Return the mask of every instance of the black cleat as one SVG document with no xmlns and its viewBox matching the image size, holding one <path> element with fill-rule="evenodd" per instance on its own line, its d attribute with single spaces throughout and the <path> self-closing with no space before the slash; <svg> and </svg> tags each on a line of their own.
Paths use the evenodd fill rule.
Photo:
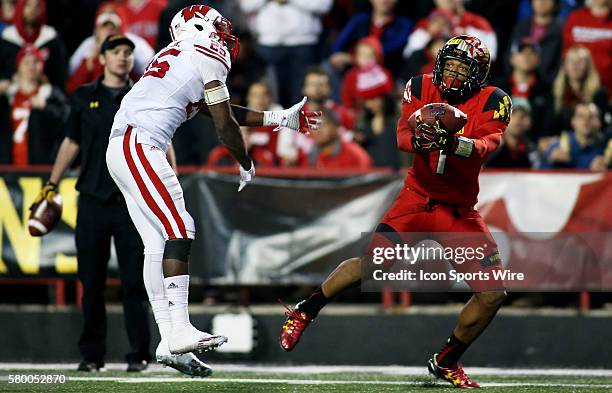
<svg viewBox="0 0 612 393">
<path fill-rule="evenodd" d="M 148 363 L 146 360 L 142 360 L 137 362 L 136 361 L 128 363 L 127 372 L 141 372 L 147 369 L 148 365 Z"/>
<path fill-rule="evenodd" d="M 91 362 L 83 360 L 78 366 L 77 371 L 88 372 L 96 372 L 103 371 L 104 365 L 103 363 Z"/>
</svg>

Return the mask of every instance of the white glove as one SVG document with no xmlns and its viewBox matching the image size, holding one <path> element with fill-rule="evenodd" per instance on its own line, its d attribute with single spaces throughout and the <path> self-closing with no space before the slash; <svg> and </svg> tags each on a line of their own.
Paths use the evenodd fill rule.
<svg viewBox="0 0 612 393">
<path fill-rule="evenodd" d="M 273 130 L 276 131 L 284 127 L 300 132 L 301 127 L 300 122 L 300 116 L 301 110 L 305 103 L 308 97 L 304 97 L 300 102 L 288 109 L 276 111 L 264 111 L 263 126 L 278 126 Z"/>
<path fill-rule="evenodd" d="M 250 168 L 249 170 L 245 170 L 240 164 L 240 182 L 238 190 L 239 193 L 247 184 L 248 183 L 252 181 L 255 175 L 255 167 L 252 161 L 251 160 Z"/>
</svg>

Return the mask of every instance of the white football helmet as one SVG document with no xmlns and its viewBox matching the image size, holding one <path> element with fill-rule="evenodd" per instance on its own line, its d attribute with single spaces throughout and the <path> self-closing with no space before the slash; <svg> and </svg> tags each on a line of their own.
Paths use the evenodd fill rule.
<svg viewBox="0 0 612 393">
<path fill-rule="evenodd" d="M 239 39 L 232 35 L 231 23 L 217 11 L 212 7 L 204 5 L 192 5 L 184 8 L 173 17 L 170 27 L 170 34 L 173 41 L 189 38 L 200 37 L 212 38 L 220 42 L 228 48 L 233 63 L 236 59 L 239 52 Z"/>
</svg>

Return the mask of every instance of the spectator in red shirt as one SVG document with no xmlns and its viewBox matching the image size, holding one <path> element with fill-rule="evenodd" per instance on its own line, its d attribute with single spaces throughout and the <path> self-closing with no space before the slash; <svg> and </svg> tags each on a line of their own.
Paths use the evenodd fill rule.
<svg viewBox="0 0 612 393">
<path fill-rule="evenodd" d="M 489 50 L 492 60 L 495 60 L 497 51 L 497 39 L 494 31 L 489 22 L 483 17 L 479 15 L 465 10 L 462 0 L 434 0 L 436 8 L 429 17 L 421 19 L 415 26 L 414 30 L 411 34 L 403 53 L 404 58 L 408 58 L 412 53 L 425 47 L 432 37 L 442 34 L 448 34 L 446 26 L 442 23 L 431 23 L 431 17 L 439 13 L 445 13 L 451 22 L 450 36 L 465 34 L 475 35 L 480 38 L 486 45 Z"/>
<path fill-rule="evenodd" d="M 124 33 L 125 16 L 121 7 L 117 4 L 106 2 L 99 6 L 95 22 L 93 35 L 85 39 L 70 58 L 69 66 L 70 70 L 70 77 L 67 83 L 66 88 L 67 93 L 70 94 L 83 84 L 92 82 L 102 75 L 104 68 L 100 62 L 99 57 L 99 50 L 102 43 L 109 35 L 120 34 Z M 130 77 L 135 80 L 141 76 L 154 54 L 152 47 L 142 38 L 132 33 L 126 32 L 125 35 L 135 44 L 134 55 L 134 67 Z"/>
<path fill-rule="evenodd" d="M 595 66 L 599 73 L 603 84 L 609 91 L 612 91 L 612 23 L 611 10 L 612 6 L 610 0 L 591 0 L 590 5 L 571 12 L 566 22 L 563 32 L 563 50 L 564 54 L 570 47 L 577 45 L 587 47 L 592 55 Z"/>
<path fill-rule="evenodd" d="M 0 119 L 10 119 L 10 124 L 0 124 L 0 163 L 17 165 L 48 164 L 53 163 L 56 151 L 62 136 L 62 128 L 69 109 L 66 99 L 59 88 L 50 85 L 43 71 L 45 62 L 43 54 L 41 50 L 31 45 L 26 45 L 18 52 L 16 62 L 17 71 L 11 84 L 4 95 L 0 99 Z"/>
<path fill-rule="evenodd" d="M 123 9 L 126 19 L 126 31 L 132 33 L 145 39 L 152 48 L 156 48 L 158 32 L 158 23 L 162 10 L 167 6 L 168 0 L 127 0 L 123 5 Z"/>
<path fill-rule="evenodd" d="M 337 115 L 331 111 L 326 109 L 322 111 L 322 122 L 319 130 L 313 134 L 315 145 L 312 150 L 308 153 L 301 152 L 299 159 L 299 166 L 321 169 L 353 169 L 364 170 L 372 167 L 372 159 L 362 147 L 353 142 L 345 141 L 340 138 L 339 129 L 340 124 Z"/>
<path fill-rule="evenodd" d="M 358 112 L 362 109 L 364 96 L 379 96 L 381 91 L 386 92 L 393 90 L 393 78 L 388 70 L 382 66 L 382 47 L 377 39 L 373 37 L 367 37 L 360 40 L 355 50 L 354 65 L 345 76 L 341 92 L 342 102 L 346 107 L 354 109 Z"/>
</svg>

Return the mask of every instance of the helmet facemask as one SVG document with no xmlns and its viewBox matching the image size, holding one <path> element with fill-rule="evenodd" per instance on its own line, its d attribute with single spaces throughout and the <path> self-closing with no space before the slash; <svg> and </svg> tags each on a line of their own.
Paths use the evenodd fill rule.
<svg viewBox="0 0 612 393">
<path fill-rule="evenodd" d="M 457 37 L 451 38 L 442 48 L 438 53 L 434 69 L 434 83 L 447 98 L 451 100 L 465 100 L 484 85 L 487 77 L 490 66 L 490 58 L 488 50 L 477 37 L 463 35 Z M 448 60 L 456 60 L 467 66 L 467 70 L 459 70 L 460 66 L 456 66 L 454 71 L 451 71 L 451 76 L 445 76 L 445 72 L 449 67 Z M 463 77 L 463 82 L 458 78 L 459 74 Z"/>
<path fill-rule="evenodd" d="M 211 37 L 214 34 L 219 41 L 223 43 L 230 53 L 232 63 L 235 62 L 239 54 L 240 48 L 239 40 L 236 36 L 232 35 L 232 31 L 231 22 L 222 16 L 218 16 L 213 23 L 213 28 L 214 26 L 216 33 L 211 33 Z"/>
</svg>

